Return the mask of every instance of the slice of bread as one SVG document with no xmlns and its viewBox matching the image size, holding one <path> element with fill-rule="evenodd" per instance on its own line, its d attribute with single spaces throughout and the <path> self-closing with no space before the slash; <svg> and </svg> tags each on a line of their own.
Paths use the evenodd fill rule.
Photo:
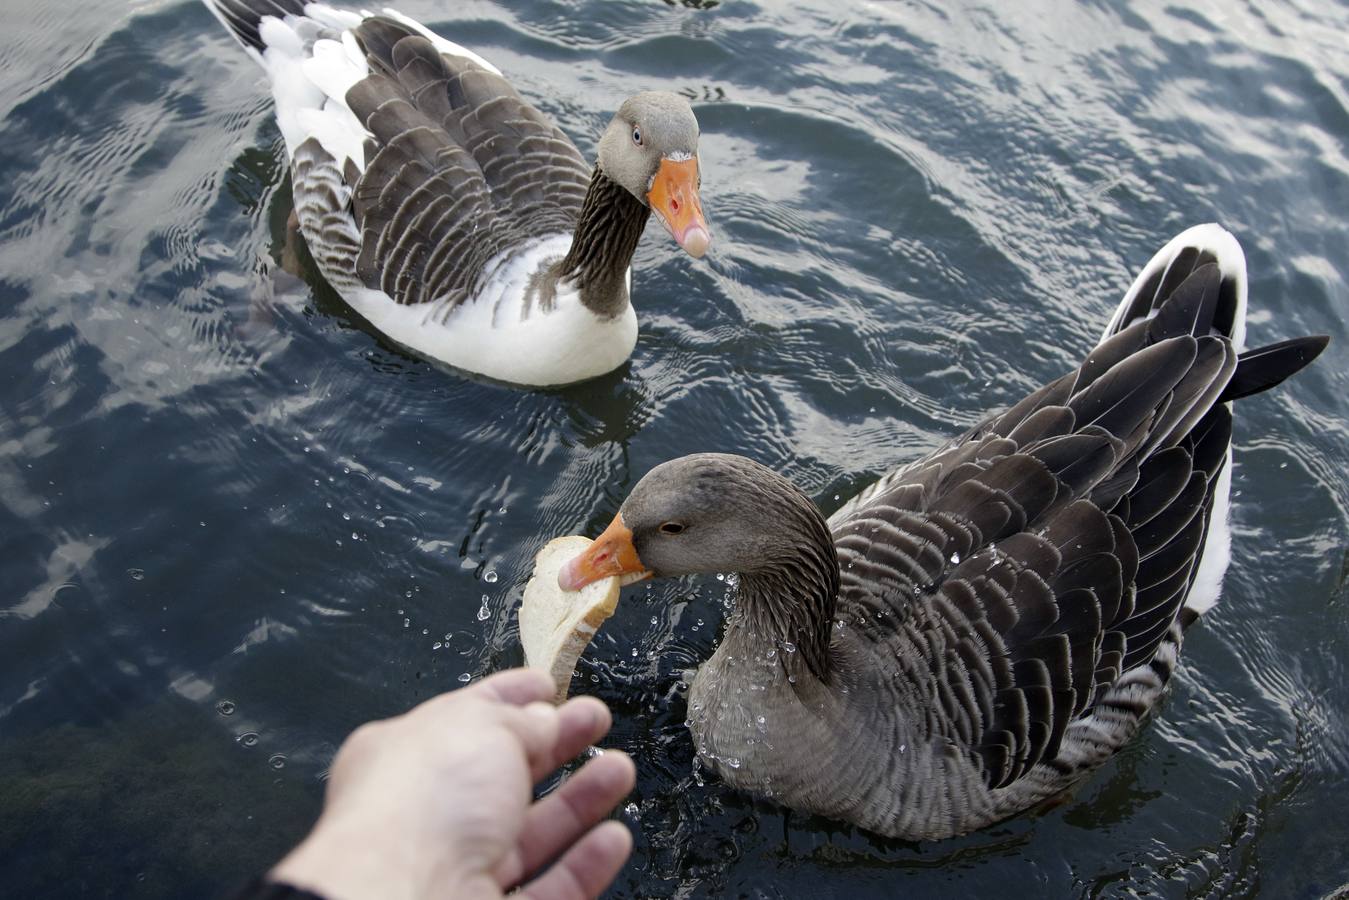
<svg viewBox="0 0 1349 900">
<path fill-rule="evenodd" d="M 534 572 L 525 588 L 519 614 L 519 629 L 526 665 L 542 669 L 552 677 L 557 690 L 554 702 L 561 703 L 566 699 L 575 664 L 599 628 L 615 609 L 620 591 L 620 579 L 616 577 L 605 578 L 576 591 L 565 591 L 558 585 L 558 574 L 563 565 L 585 551 L 592 541 L 583 536 L 564 536 L 550 541 L 536 555 Z"/>
</svg>

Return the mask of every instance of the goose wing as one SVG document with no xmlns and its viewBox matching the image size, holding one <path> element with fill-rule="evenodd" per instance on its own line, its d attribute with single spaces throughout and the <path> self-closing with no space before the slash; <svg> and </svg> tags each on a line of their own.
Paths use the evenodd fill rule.
<svg viewBox="0 0 1349 900">
<path fill-rule="evenodd" d="M 297 214 L 316 260 L 334 286 L 380 290 L 401 305 L 444 299 L 450 308 L 467 299 L 501 253 L 538 237 L 572 232 L 590 179 L 589 170 L 575 146 L 486 61 L 396 12 L 357 14 L 299 0 L 207 0 L 208 5 L 270 74 L 278 121 L 292 159 Z"/>
<path fill-rule="evenodd" d="M 353 186 L 352 211 L 362 236 L 357 272 L 368 288 L 378 286 L 401 303 L 417 303 L 449 295 L 466 295 L 476 278 L 500 252 L 536 237 L 570 233 L 576 224 L 589 179 L 588 167 L 573 144 L 497 72 L 469 57 L 453 54 L 407 20 L 373 15 L 351 31 L 364 56 L 370 73 L 347 91 L 345 100 L 368 132 L 365 167 Z"/>
<path fill-rule="evenodd" d="M 1313 358 L 1325 341 L 1314 337 L 1238 355 L 1232 334 L 1244 317 L 1244 264 L 1236 273 L 1201 248 L 1173 248 L 1141 302 L 1135 294 L 1159 262 L 1155 260 L 1125 300 L 1130 307 L 1078 369 L 1045 386 L 936 454 L 879 482 L 832 518 L 843 571 L 842 612 L 874 650 L 903 667 L 911 719 L 965 753 L 990 788 L 1008 787 L 1040 763 L 1057 763 L 1071 725 L 1095 715 L 1121 725 L 1099 732 L 1107 753 L 1127 739 L 1170 674 L 1170 660 L 1158 654 L 1166 638 L 1213 602 L 1227 557 L 1225 530 L 1232 419 L 1228 398 L 1278 382 Z M 1131 679 L 1146 678 L 1149 691 L 1130 691 Z"/>
</svg>

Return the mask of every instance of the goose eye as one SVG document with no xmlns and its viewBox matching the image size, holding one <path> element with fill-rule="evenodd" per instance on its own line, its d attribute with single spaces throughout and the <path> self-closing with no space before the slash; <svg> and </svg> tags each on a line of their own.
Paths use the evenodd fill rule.
<svg viewBox="0 0 1349 900">
<path fill-rule="evenodd" d="M 639 128 L 634 127 L 632 134 L 632 139 L 635 144 L 639 146 L 643 145 L 643 140 L 641 132 Z"/>
<path fill-rule="evenodd" d="M 679 534 L 685 530 L 685 526 L 678 522 L 666 522 L 659 526 L 659 530 L 665 534 L 675 535 Z"/>
</svg>

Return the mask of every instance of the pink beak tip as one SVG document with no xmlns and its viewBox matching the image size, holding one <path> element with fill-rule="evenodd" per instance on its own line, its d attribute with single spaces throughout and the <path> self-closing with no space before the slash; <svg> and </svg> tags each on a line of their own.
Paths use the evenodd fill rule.
<svg viewBox="0 0 1349 900">
<path fill-rule="evenodd" d="M 710 246 L 711 240 L 707 230 L 697 225 L 693 225 L 687 229 L 678 241 L 682 248 L 691 256 L 695 258 L 700 258 L 704 256 Z"/>
<path fill-rule="evenodd" d="M 576 591 L 583 587 L 578 569 L 579 556 L 565 563 L 559 571 L 558 578 L 559 587 L 566 591 Z"/>
</svg>

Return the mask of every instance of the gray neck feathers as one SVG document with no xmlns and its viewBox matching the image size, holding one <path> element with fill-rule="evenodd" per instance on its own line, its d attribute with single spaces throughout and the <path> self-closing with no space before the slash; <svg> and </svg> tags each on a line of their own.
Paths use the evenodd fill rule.
<svg viewBox="0 0 1349 900">
<path fill-rule="evenodd" d="M 628 302 L 626 274 L 650 213 L 649 207 L 607 176 L 598 165 L 594 170 L 568 254 L 558 265 L 557 275 L 576 284 L 583 305 L 602 318 L 611 318 L 622 313 Z"/>
<path fill-rule="evenodd" d="M 822 682 L 828 683 L 831 675 L 830 647 L 840 581 L 839 563 L 834 543 L 825 521 L 813 503 L 803 495 L 793 492 L 785 509 L 772 511 L 782 517 L 773 525 L 785 538 L 782 550 L 772 555 L 753 571 L 740 573 L 738 605 L 741 614 L 754 631 L 777 643 L 780 654 L 790 645 L 809 671 Z"/>
</svg>

